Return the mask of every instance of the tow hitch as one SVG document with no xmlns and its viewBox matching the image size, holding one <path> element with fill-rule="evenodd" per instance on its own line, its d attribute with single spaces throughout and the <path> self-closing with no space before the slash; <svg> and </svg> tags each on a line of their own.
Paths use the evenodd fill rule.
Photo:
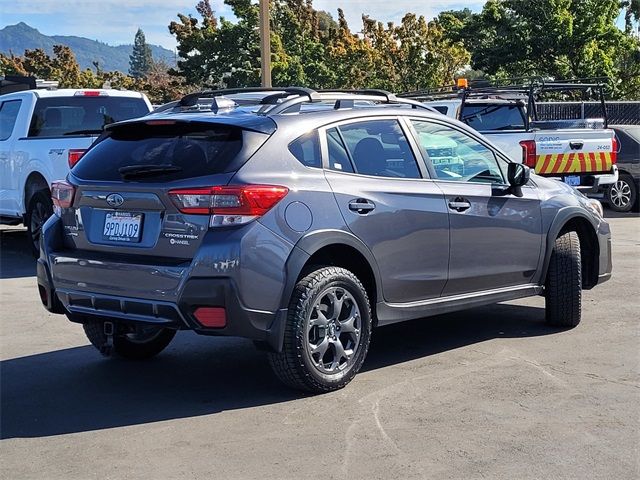
<svg viewBox="0 0 640 480">
<path fill-rule="evenodd" d="M 115 332 L 115 327 L 114 323 L 109 321 L 105 321 L 103 327 L 104 328 L 105 342 L 100 349 L 101 354 L 107 357 L 111 356 L 113 349 L 113 340 Z"/>
</svg>

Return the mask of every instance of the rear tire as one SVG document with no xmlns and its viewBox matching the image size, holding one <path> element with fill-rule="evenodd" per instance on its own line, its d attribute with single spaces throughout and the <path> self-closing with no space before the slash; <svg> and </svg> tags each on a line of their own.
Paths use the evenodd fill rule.
<svg viewBox="0 0 640 480">
<path fill-rule="evenodd" d="M 359 371 L 366 357 L 370 341 L 372 324 L 369 300 L 365 288 L 354 274 L 343 268 L 328 266 L 318 268 L 299 280 L 290 299 L 282 353 L 270 352 L 268 356 L 270 364 L 277 377 L 284 383 L 293 388 L 315 393 L 322 393 L 337 390 L 347 385 Z"/>
<path fill-rule="evenodd" d="M 113 336 L 113 345 L 110 350 L 107 346 L 107 337 L 104 332 L 104 321 L 89 321 L 83 324 L 84 332 L 91 343 L 102 355 L 109 356 L 112 352 L 123 358 L 133 360 L 141 360 L 150 358 L 158 354 L 166 348 L 176 334 L 176 330 L 154 327 L 136 327 L 132 332 L 127 332 L 117 331 L 117 334 Z"/>
<path fill-rule="evenodd" d="M 606 199 L 610 208 L 614 211 L 623 213 L 631 211 L 637 202 L 637 186 L 633 176 L 626 174 L 620 174 L 618 180 L 607 189 L 606 194 Z"/>
<path fill-rule="evenodd" d="M 39 249 L 42 227 L 46 221 L 53 213 L 53 206 L 49 190 L 39 190 L 33 194 L 30 199 L 25 217 L 25 225 L 28 231 L 30 242 L 30 249 L 33 255 L 37 258 L 39 255 Z"/>
<path fill-rule="evenodd" d="M 581 319 L 581 308 L 582 276 L 580 242 L 576 232 L 572 231 L 562 234 L 557 238 L 552 252 L 545 285 L 546 311 L 546 321 L 548 325 L 571 328 L 577 326 Z"/>
</svg>

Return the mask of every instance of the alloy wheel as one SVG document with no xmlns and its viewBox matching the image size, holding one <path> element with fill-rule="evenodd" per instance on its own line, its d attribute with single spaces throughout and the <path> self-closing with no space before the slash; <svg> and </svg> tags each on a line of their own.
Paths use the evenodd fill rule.
<svg viewBox="0 0 640 480">
<path fill-rule="evenodd" d="M 318 296 L 311 312 L 306 331 L 307 351 L 308 356 L 315 368 L 325 374 L 333 374 L 343 371 L 351 366 L 355 360 L 360 345 L 362 321 L 359 307 L 352 294 L 342 287 L 330 287 Z"/>
<path fill-rule="evenodd" d="M 612 203 L 618 208 L 626 208 L 630 203 L 632 194 L 631 187 L 625 180 L 619 180 L 610 187 L 610 198 Z"/>
</svg>

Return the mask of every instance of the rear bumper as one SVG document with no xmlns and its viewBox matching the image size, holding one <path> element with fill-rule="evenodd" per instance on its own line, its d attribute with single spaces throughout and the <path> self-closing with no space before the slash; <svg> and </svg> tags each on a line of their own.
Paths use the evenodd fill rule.
<svg viewBox="0 0 640 480">
<path fill-rule="evenodd" d="M 567 174 L 567 176 L 571 176 L 576 175 L 580 176 L 580 185 L 576 185 L 575 188 L 585 194 L 590 193 L 597 193 L 601 188 L 601 187 L 615 183 L 618 179 L 619 174 L 617 165 L 613 165 L 609 172 L 600 174 L 588 173 Z M 563 178 L 556 175 L 542 175 L 548 178 L 555 178 L 563 182 Z"/>
<path fill-rule="evenodd" d="M 613 165 L 609 173 L 594 175 L 588 175 L 583 183 L 585 183 L 577 188 L 584 193 L 597 193 L 601 187 L 615 183 L 618 179 L 619 174 L 617 165 Z"/>
<path fill-rule="evenodd" d="M 230 279 L 212 278 L 200 278 L 187 281 L 176 302 L 171 302 L 110 295 L 53 287 L 48 267 L 44 261 L 39 260 L 37 270 L 38 286 L 43 306 L 50 312 L 60 314 L 66 313 L 70 320 L 83 323 L 89 319 L 102 320 L 118 320 L 124 323 L 142 323 L 167 328 L 192 330 L 203 335 L 237 336 L 266 342 L 274 349 L 279 349 L 281 344 L 283 320 L 286 315 L 286 309 L 270 312 L 249 309 L 242 305 L 235 287 Z M 208 328 L 200 324 L 194 315 L 195 308 L 202 307 L 221 307 L 225 309 L 227 320 L 226 326 L 221 328 Z"/>
<path fill-rule="evenodd" d="M 214 251 L 204 251 L 202 256 L 188 263 L 162 264 L 151 260 L 65 249 L 60 233 L 60 222 L 54 219 L 47 223 L 43 231 L 42 249 L 37 268 L 38 285 L 43 306 L 51 312 L 67 314 L 70 320 L 82 323 L 90 319 L 115 320 L 125 323 L 143 323 L 166 328 L 193 330 L 202 335 L 237 336 L 265 342 L 277 350 L 281 348 L 283 319 L 287 310 L 280 307 L 283 282 L 274 272 L 270 277 L 264 274 L 274 269 L 270 262 L 257 263 L 254 268 L 245 274 L 238 267 L 242 262 L 241 243 L 218 244 Z M 219 328 L 206 327 L 197 320 L 194 314 L 197 307 L 211 307 L 224 308 L 226 313 L 226 326 Z M 256 225 L 253 232 L 259 231 L 261 240 L 267 238 L 264 227 Z M 259 305 L 248 305 L 243 299 L 241 291 L 251 300 Z M 252 248 L 244 249 L 254 256 L 256 247 Z M 262 290 L 253 288 L 256 281 L 262 286 Z M 273 240 L 266 245 L 272 246 L 277 243 Z M 226 262 L 217 261 L 221 256 Z"/>
</svg>

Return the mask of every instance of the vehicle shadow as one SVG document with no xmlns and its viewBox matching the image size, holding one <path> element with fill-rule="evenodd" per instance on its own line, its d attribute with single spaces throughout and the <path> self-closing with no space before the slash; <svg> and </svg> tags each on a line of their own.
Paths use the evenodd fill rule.
<svg viewBox="0 0 640 480">
<path fill-rule="evenodd" d="M 0 361 L 0 438 L 51 436 L 213 414 L 218 412 L 296 400 L 306 395 L 283 387 L 272 374 L 266 361 L 265 354 L 254 349 L 251 342 L 241 339 L 200 337 L 190 332 L 181 332 L 169 348 L 154 360 L 145 362 L 133 362 L 116 359 L 102 359 L 90 345 Z M 544 310 L 539 308 L 505 304 L 471 310 L 377 329 L 363 370 L 370 371 L 499 337 L 529 337 L 558 333 L 543 324 Z"/>
<path fill-rule="evenodd" d="M 36 276 L 36 262 L 31 253 L 28 236 L 26 229 L 12 227 L 0 229 L 0 279 L 17 278 Z"/>
<path fill-rule="evenodd" d="M 616 212 L 608 208 L 604 208 L 604 219 L 615 218 L 627 218 L 631 219 L 640 217 L 640 212 L 633 210 L 626 212 Z"/>
</svg>

